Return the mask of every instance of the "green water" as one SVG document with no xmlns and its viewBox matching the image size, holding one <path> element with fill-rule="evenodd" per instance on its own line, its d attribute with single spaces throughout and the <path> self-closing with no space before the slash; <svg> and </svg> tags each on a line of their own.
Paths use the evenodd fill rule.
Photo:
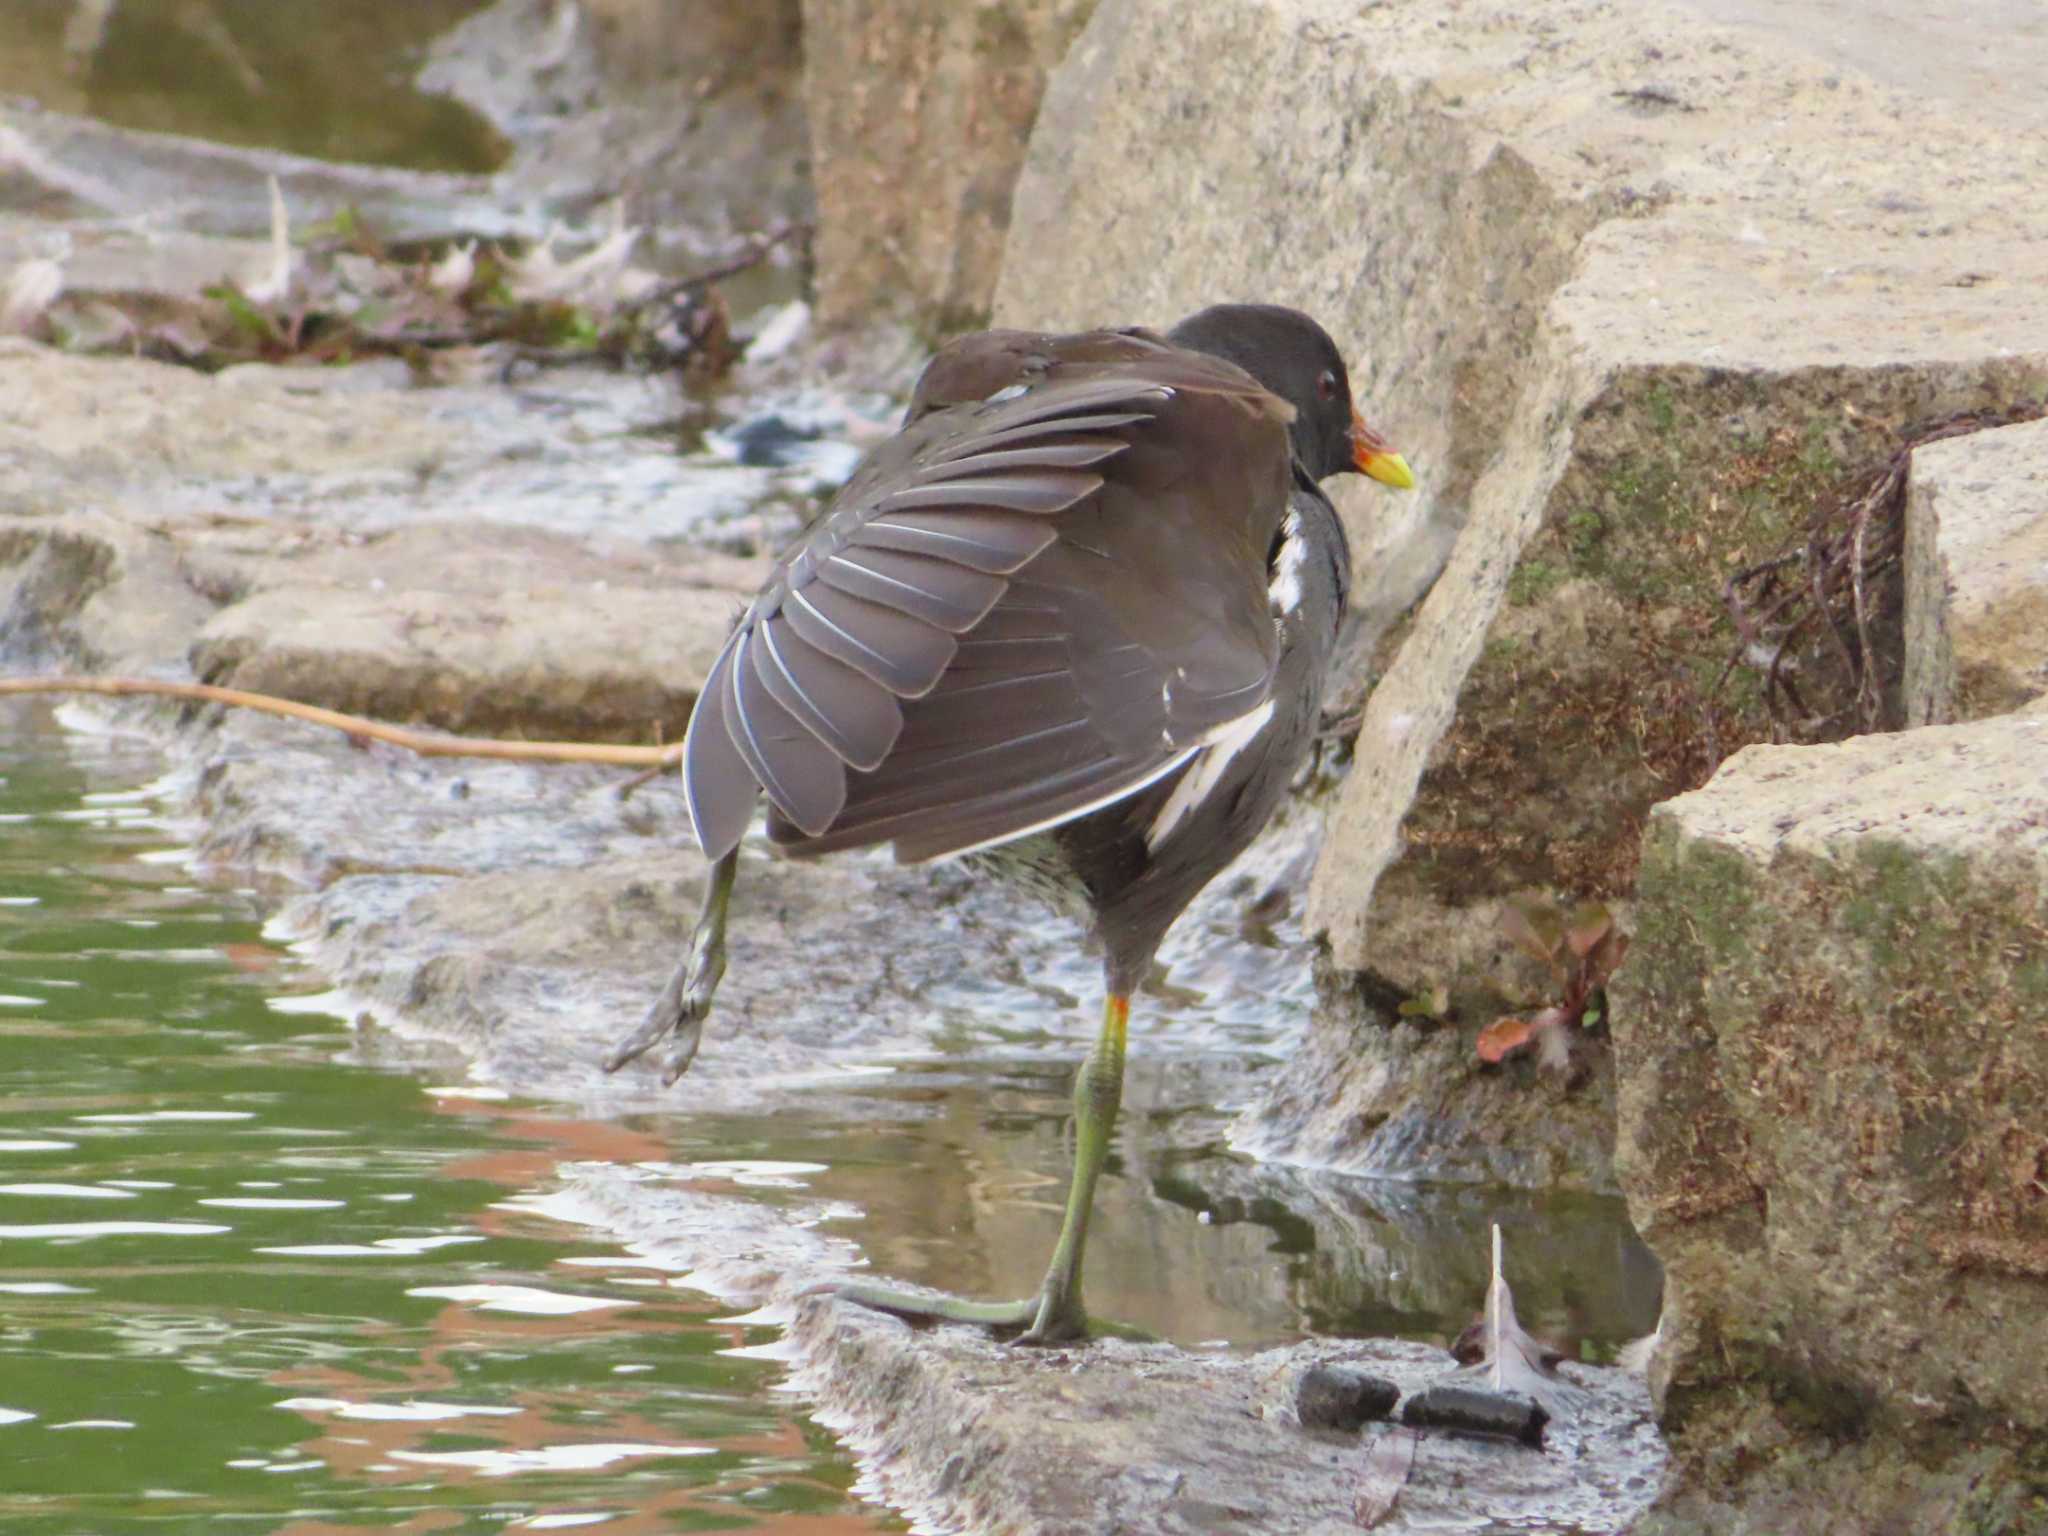
<svg viewBox="0 0 2048 1536">
<path fill-rule="evenodd" d="M 426 45 L 482 6 L 483 0 L 80 0 L 8 0 L 0 9 L 0 94 L 23 94 L 52 107 L 135 129 L 166 132 L 329 159 L 436 171 L 486 172 L 500 164 L 506 147 L 492 128 L 459 102 L 418 92 L 411 83 Z"/>
<path fill-rule="evenodd" d="M 342 1025 L 274 1007 L 279 992 L 312 984 L 262 938 L 247 894 L 194 885 L 142 784 L 159 769 L 153 755 L 105 738 L 59 735 L 30 712 L 0 709 L 0 1531 L 16 1536 L 182 1531 L 754 1530 L 822 1534 L 895 1529 L 849 1496 L 853 1470 L 821 1431 L 772 1391 L 778 1367 L 728 1353 L 768 1342 L 768 1331 L 715 1321 L 716 1305 L 625 1255 L 520 1207 L 520 1196 L 548 1190 L 561 1160 L 646 1155 L 644 1138 L 356 1064 Z"/>
</svg>

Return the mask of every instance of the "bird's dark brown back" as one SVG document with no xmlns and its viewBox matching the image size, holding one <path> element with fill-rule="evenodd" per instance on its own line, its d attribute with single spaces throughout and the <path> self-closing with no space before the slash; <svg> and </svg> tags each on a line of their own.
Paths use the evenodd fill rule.
<svg viewBox="0 0 2048 1536">
<path fill-rule="evenodd" d="M 1228 362 L 1175 348 L 1149 333 L 1101 332 L 1067 338 L 1001 331 L 968 338 L 934 358 L 913 400 L 905 430 L 879 448 L 777 564 L 775 575 L 741 620 L 706 685 L 686 748 L 685 781 L 701 842 L 716 855 L 739 838 L 759 785 L 769 791 L 771 836 L 797 854 L 890 841 L 907 860 L 963 850 L 1076 816 L 1169 774 L 1216 731 L 1259 707 L 1271 686 L 1278 644 L 1268 609 L 1266 556 L 1288 503 L 1290 408 Z"/>
</svg>

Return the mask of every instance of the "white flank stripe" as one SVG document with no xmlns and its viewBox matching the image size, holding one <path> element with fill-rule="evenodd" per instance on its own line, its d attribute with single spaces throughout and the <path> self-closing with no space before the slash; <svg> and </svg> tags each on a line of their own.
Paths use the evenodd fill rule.
<svg viewBox="0 0 2048 1536">
<path fill-rule="evenodd" d="M 930 862 L 939 863 L 1031 836 L 1084 816 L 1140 792 L 1181 766 L 1202 749 L 1202 744 L 1198 742 L 1134 783 L 1120 785 L 1094 800 L 1036 823 L 939 856 Z"/>
<path fill-rule="evenodd" d="M 1210 732 L 1198 761 L 1175 787 L 1146 833 L 1146 848 L 1155 850 L 1180 822 L 1216 788 L 1231 761 L 1251 743 L 1270 720 L 1275 704 L 1270 698 L 1258 708 Z"/>
<path fill-rule="evenodd" d="M 1286 516 L 1281 527 L 1282 538 L 1274 575 L 1269 585 L 1269 599 L 1272 610 L 1281 613 L 1293 612 L 1299 605 L 1302 597 L 1301 574 L 1308 553 L 1307 541 L 1300 537 L 1300 520 L 1291 510 Z"/>
</svg>

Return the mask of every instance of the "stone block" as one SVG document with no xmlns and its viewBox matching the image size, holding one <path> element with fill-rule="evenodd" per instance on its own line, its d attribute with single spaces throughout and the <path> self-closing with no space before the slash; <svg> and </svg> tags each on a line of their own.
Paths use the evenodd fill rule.
<svg viewBox="0 0 2048 1536">
<path fill-rule="evenodd" d="M 883 318 L 902 319 L 936 333 L 985 323 L 1009 224 L 1012 194 L 1047 78 L 1094 5 L 1094 0 L 1009 0 L 963 5 L 943 0 L 803 0 L 804 77 L 818 218 L 816 287 L 820 319 L 828 325 Z"/>
<path fill-rule="evenodd" d="M 208 618 L 190 649 L 191 668 L 199 679 L 389 721 L 423 724 L 461 733 L 539 739 L 650 742 L 677 739 L 734 615 L 765 572 L 765 563 L 695 552 L 672 558 L 590 549 L 577 540 L 530 530 L 423 525 L 362 545 L 240 567 L 262 586 Z"/>
<path fill-rule="evenodd" d="M 1612 990 L 1619 1105 L 1616 1164 L 1635 1221 L 1666 1267 L 1666 1304 L 1650 1381 L 1686 1466 L 1701 1477 L 1738 1466 L 1746 1446 L 1890 1445 L 1878 1460 L 1907 1461 L 1902 1445 L 1933 1470 L 1963 1450 L 2023 1456 L 2048 1430 L 2048 998 L 2048 719 L 2034 715 L 1870 737 L 1830 746 L 1747 748 L 1704 787 L 1657 808 L 1646 840 L 1635 946 Z M 1893 1517 L 1905 1493 L 1872 1487 L 1853 1496 L 1860 1515 Z M 1771 1454 L 1741 1476 L 1763 1484 L 1794 1475 Z M 2017 1487 L 2009 1461 L 1979 1491 Z"/>
<path fill-rule="evenodd" d="M 1904 707 L 1908 723 L 1917 725 L 1975 719 L 2015 709 L 2048 695 L 2048 420 L 2038 420 L 1928 444 L 1913 453 L 1906 517 Z"/>
</svg>

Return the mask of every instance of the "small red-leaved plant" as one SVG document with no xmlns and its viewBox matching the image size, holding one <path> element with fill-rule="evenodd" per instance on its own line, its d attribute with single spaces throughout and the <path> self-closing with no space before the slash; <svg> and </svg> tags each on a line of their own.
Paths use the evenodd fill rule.
<svg viewBox="0 0 2048 1536">
<path fill-rule="evenodd" d="M 1584 902 L 1567 914 L 1550 901 L 1534 897 L 1515 897 L 1504 903 L 1499 924 L 1508 940 L 1548 967 L 1559 987 L 1560 1001 L 1533 1014 L 1502 1016 L 1478 1035 L 1477 1052 L 1482 1061 L 1495 1065 L 1524 1050 L 1534 1050 L 1541 1067 L 1569 1076 L 1572 1072 L 1571 1031 L 1599 1023 L 1605 1015 L 1605 984 L 1622 962 L 1629 944 L 1603 903 Z"/>
</svg>

